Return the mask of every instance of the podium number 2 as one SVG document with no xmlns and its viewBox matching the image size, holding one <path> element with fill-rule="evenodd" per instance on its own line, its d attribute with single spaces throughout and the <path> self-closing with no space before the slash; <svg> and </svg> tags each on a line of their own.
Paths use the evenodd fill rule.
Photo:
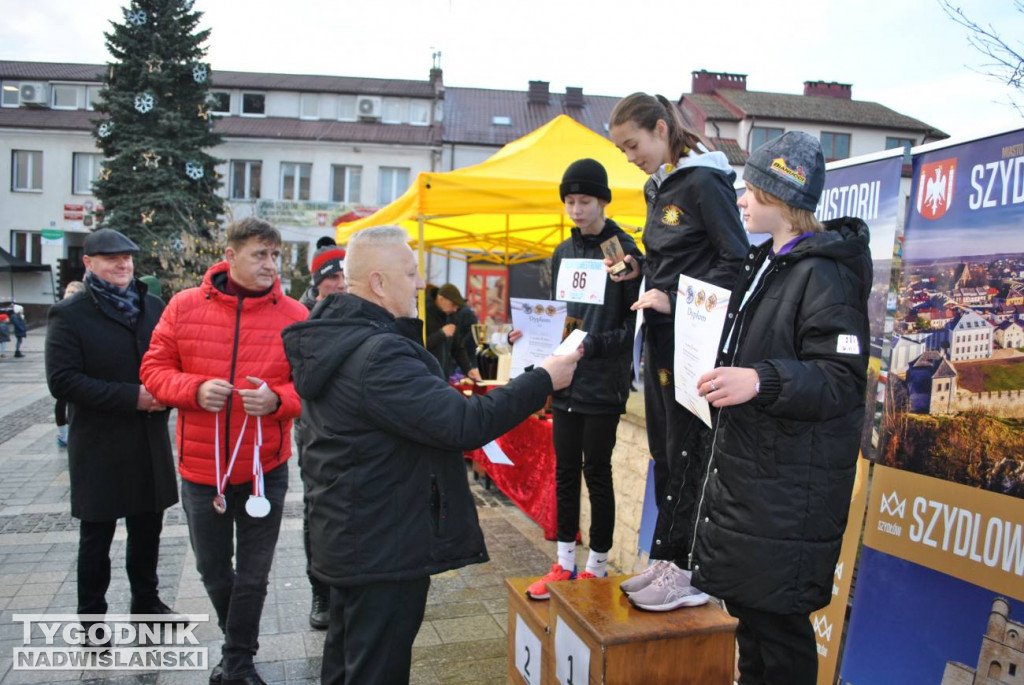
<svg viewBox="0 0 1024 685">
<path fill-rule="evenodd" d="M 574 271 L 572 279 L 572 287 L 575 289 L 582 289 L 586 287 L 586 282 L 587 272 L 583 271 Z"/>
<path fill-rule="evenodd" d="M 515 664 L 518 671 L 527 685 L 532 685 L 537 682 L 530 670 L 533 655 L 536 654 L 540 658 L 542 647 L 539 639 L 526 625 L 521 615 L 517 614 L 516 619 L 515 646 Z"/>
</svg>

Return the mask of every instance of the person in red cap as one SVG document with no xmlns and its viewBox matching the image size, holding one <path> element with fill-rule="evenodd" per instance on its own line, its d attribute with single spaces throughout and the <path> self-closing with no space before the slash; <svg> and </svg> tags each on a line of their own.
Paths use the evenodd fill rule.
<svg viewBox="0 0 1024 685">
<path fill-rule="evenodd" d="M 318 303 L 329 295 L 334 294 L 345 295 L 348 291 L 344 270 L 346 251 L 332 243 L 317 250 L 313 257 L 311 268 L 313 284 L 301 301 L 310 311 Z M 307 511 L 303 507 L 303 537 L 305 554 L 307 563 L 306 570 L 312 593 L 311 607 L 309 617 L 310 626 L 317 630 L 326 630 L 329 625 L 329 607 L 330 591 L 329 587 L 312 575 L 310 567 L 310 541 Z M 307 431 L 300 414 L 294 424 L 295 439 L 300 469 L 302 463 L 305 438 Z"/>
<path fill-rule="evenodd" d="M 344 270 L 346 252 L 343 248 L 336 246 L 326 246 L 317 251 L 313 256 L 311 272 L 314 286 L 317 290 L 316 301 L 318 302 L 333 293 L 346 294 L 348 290 Z"/>
</svg>

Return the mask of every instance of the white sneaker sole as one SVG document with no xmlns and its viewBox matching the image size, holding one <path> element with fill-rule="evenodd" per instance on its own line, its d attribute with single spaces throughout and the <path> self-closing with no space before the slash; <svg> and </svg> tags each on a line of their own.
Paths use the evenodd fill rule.
<svg viewBox="0 0 1024 685">
<path fill-rule="evenodd" d="M 659 605 L 647 605 L 636 602 L 632 596 L 627 595 L 631 604 L 637 608 L 645 611 L 660 612 L 669 611 L 685 607 L 694 607 L 703 605 L 709 602 L 710 598 L 706 593 L 701 593 L 680 598 L 671 602 Z"/>
</svg>

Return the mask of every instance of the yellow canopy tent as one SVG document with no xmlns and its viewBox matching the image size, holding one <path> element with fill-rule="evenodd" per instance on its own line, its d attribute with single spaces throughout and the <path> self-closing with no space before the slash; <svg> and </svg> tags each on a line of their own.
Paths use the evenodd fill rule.
<svg viewBox="0 0 1024 685">
<path fill-rule="evenodd" d="M 504 147 L 481 164 L 447 172 L 423 172 L 402 196 L 370 216 L 338 227 L 336 240 L 343 245 L 353 233 L 370 226 L 396 224 L 405 227 L 412 242 L 418 244 L 421 263 L 425 251 L 444 250 L 462 258 L 512 264 L 544 258 L 568 235 L 571 224 L 565 216 L 558 189 L 565 169 L 576 160 L 589 157 L 601 162 L 607 170 L 613 199 L 605 212 L 626 230 L 643 228 L 645 209 L 642 187 L 647 177 L 608 140 L 562 114 L 545 125 Z"/>
</svg>

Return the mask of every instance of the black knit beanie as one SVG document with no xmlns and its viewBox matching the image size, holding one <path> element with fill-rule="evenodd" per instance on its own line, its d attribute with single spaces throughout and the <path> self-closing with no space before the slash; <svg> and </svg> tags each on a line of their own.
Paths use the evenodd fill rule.
<svg viewBox="0 0 1024 685">
<path fill-rule="evenodd" d="M 607 171 L 597 160 L 586 158 L 573 162 L 566 170 L 559 188 L 563 203 L 567 194 L 580 194 L 592 196 L 607 201 L 611 201 L 611 191 L 608 185 Z"/>
</svg>

